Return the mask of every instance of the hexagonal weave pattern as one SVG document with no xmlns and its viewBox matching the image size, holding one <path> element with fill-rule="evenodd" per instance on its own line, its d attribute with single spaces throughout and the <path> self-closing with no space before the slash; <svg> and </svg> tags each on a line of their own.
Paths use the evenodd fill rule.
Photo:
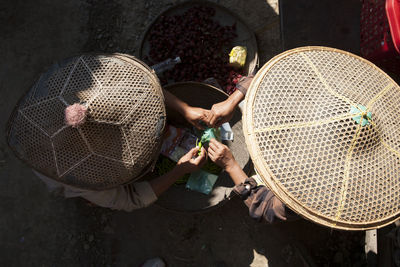
<svg viewBox="0 0 400 267">
<path fill-rule="evenodd" d="M 8 143 L 18 157 L 40 172 L 60 182 L 84 189 L 103 190 L 133 181 L 149 170 L 158 155 L 166 115 L 162 91 L 157 77 L 145 64 L 130 56 L 118 54 L 111 55 L 85 55 L 68 59 L 52 66 L 21 99 L 10 118 L 8 128 Z M 89 112 L 85 123 L 76 128 L 66 125 L 64 119 L 64 111 L 66 107 L 75 103 L 85 104 Z"/>
<path fill-rule="evenodd" d="M 282 201 L 299 214 L 317 223 L 338 229 L 357 230 L 376 228 L 389 224 L 398 218 L 400 210 L 400 88 L 391 78 L 373 64 L 353 54 L 334 49 L 322 47 L 304 47 L 284 52 L 272 59 L 257 73 L 247 93 L 243 118 L 246 142 L 257 171 L 265 183 Z"/>
</svg>

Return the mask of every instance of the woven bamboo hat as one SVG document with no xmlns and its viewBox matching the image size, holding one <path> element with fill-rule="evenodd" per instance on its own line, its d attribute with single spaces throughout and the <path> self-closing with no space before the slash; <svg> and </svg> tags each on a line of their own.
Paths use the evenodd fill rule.
<svg viewBox="0 0 400 267">
<path fill-rule="evenodd" d="M 243 127 L 250 154 L 257 171 L 265 183 L 282 201 L 299 214 L 317 223 L 338 229 L 357 230 L 376 228 L 389 224 L 399 217 L 400 209 L 400 88 L 391 78 L 373 64 L 353 54 L 334 49 L 322 47 L 304 47 L 284 52 L 271 60 L 257 73 L 246 96 Z"/>
<path fill-rule="evenodd" d="M 113 55 L 87 55 L 71 58 L 54 65 L 40 77 L 36 84 L 26 93 L 15 108 L 8 125 L 8 143 L 19 158 L 41 173 L 63 183 L 84 189 L 103 190 L 127 183 L 138 178 L 148 170 L 158 155 L 158 151 L 165 122 L 165 111 L 163 95 L 157 77 L 145 64 L 132 57 L 125 55 L 115 54 Z"/>
</svg>

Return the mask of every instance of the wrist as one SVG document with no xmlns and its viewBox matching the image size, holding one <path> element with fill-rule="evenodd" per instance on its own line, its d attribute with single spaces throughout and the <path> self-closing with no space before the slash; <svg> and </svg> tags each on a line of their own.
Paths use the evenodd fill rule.
<svg viewBox="0 0 400 267">
<path fill-rule="evenodd" d="M 238 167 L 240 170 L 240 167 L 236 161 L 235 160 L 231 160 L 225 167 L 226 168 L 224 168 L 227 173 L 230 174 L 236 171 Z"/>
<path fill-rule="evenodd" d="M 178 164 L 172 169 L 172 173 L 173 171 L 175 175 L 178 179 L 181 176 L 185 175 L 186 173 L 184 170 L 183 166 L 178 162 Z"/>
</svg>

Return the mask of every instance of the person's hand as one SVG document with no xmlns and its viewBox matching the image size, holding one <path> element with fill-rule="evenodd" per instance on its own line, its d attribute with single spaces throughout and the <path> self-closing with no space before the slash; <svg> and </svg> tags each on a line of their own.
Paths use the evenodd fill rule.
<svg viewBox="0 0 400 267">
<path fill-rule="evenodd" d="M 233 117 L 235 109 L 239 102 L 243 100 L 244 96 L 244 95 L 241 91 L 237 90 L 234 93 L 229 96 L 226 100 L 219 103 L 213 105 L 211 109 L 211 117 L 209 120 L 208 125 L 215 128 L 220 127 L 223 123 L 227 122 Z"/>
<path fill-rule="evenodd" d="M 236 106 L 231 99 L 228 98 L 228 99 L 219 103 L 213 105 L 211 109 L 212 114 L 208 123 L 210 126 L 215 128 L 219 127 L 224 123 L 228 121 L 233 117 L 234 111 Z"/>
<path fill-rule="evenodd" d="M 198 155 L 198 147 L 196 147 L 192 149 L 179 160 L 176 166 L 182 173 L 190 173 L 195 171 L 201 168 L 205 163 L 207 159 L 206 149 L 205 151 L 204 147 L 201 148 L 201 153 L 202 154 Z"/>
<path fill-rule="evenodd" d="M 201 108 L 188 106 L 185 110 L 183 115 L 188 122 L 197 128 L 203 130 L 205 125 L 208 125 L 209 121 L 212 116 L 210 115 L 212 114 L 210 110 L 208 110 Z M 204 124 L 203 126 L 201 123 L 202 121 Z"/>
<path fill-rule="evenodd" d="M 234 166 L 236 163 L 236 161 L 233 156 L 229 148 L 225 145 L 219 142 L 216 139 L 212 138 L 209 143 L 208 154 L 211 160 L 216 164 L 225 170 L 230 168 Z"/>
</svg>

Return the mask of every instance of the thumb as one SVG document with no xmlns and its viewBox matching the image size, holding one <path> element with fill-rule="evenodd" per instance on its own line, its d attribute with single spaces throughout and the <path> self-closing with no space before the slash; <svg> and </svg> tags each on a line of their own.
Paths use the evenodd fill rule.
<svg viewBox="0 0 400 267">
<path fill-rule="evenodd" d="M 193 163 L 196 165 L 199 165 L 206 157 L 206 152 L 203 146 L 201 149 L 201 153 L 199 157 L 198 155 L 198 157 L 194 159 Z"/>
<path fill-rule="evenodd" d="M 191 156 L 192 157 L 196 155 L 198 151 L 198 147 L 195 147 L 191 149 L 187 154 Z"/>
</svg>

